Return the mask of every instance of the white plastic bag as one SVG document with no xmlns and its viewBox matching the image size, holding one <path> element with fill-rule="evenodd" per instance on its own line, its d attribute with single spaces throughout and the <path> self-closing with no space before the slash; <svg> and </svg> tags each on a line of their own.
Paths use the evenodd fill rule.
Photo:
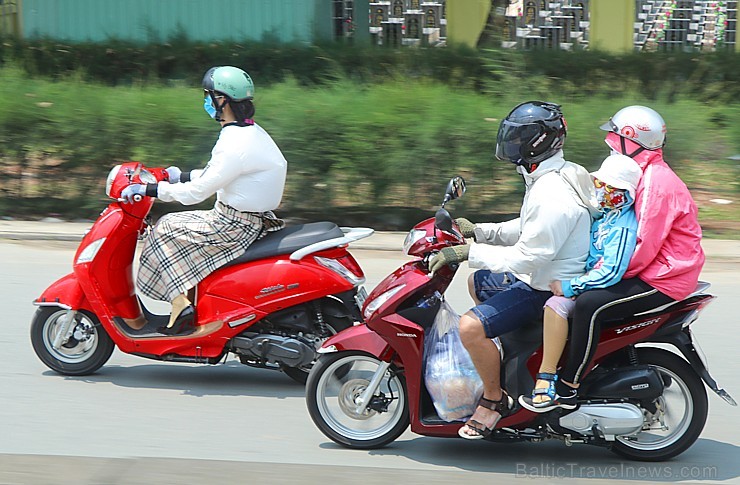
<svg viewBox="0 0 740 485">
<path fill-rule="evenodd" d="M 459 324 L 460 316 L 451 307 L 447 301 L 443 300 L 438 313 L 432 326 L 426 334 L 424 353 L 425 368 L 424 375 L 426 386 L 439 416 L 446 421 L 464 420 L 473 414 L 477 403 L 483 392 L 482 381 L 477 372 L 468 353 L 461 342 L 459 334 Z"/>
</svg>

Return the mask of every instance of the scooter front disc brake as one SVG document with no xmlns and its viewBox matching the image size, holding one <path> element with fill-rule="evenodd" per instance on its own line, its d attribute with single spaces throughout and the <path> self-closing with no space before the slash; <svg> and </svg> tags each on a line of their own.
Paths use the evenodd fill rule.
<svg viewBox="0 0 740 485">
<path fill-rule="evenodd" d="M 344 414 L 354 419 L 361 420 L 365 420 L 370 418 L 376 414 L 376 412 L 368 408 L 361 414 L 356 412 L 359 405 L 359 400 L 363 394 L 370 382 L 365 379 L 352 379 L 343 384 L 339 393 L 338 399 L 340 408 Z"/>
</svg>

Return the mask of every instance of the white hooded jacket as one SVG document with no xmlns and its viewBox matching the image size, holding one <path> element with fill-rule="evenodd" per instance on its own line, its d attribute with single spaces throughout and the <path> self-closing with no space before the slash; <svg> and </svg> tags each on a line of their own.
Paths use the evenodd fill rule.
<svg viewBox="0 0 740 485">
<path fill-rule="evenodd" d="M 590 229 L 592 218 L 596 213 L 591 175 L 582 167 L 564 160 L 562 151 L 542 162 L 532 174 L 522 173 L 527 186 L 519 218 L 501 223 L 477 224 L 475 231 L 475 243 L 471 244 L 469 263 L 471 268 L 487 269 L 495 273 L 511 272 L 537 290 L 549 290 L 549 281 L 575 278 L 583 274 L 590 243 Z"/>
</svg>

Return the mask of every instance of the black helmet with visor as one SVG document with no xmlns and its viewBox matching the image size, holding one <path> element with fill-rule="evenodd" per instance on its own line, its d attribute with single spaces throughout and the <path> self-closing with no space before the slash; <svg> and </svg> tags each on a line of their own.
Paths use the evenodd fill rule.
<svg viewBox="0 0 740 485">
<path fill-rule="evenodd" d="M 506 160 L 523 167 L 529 172 L 535 169 L 537 164 L 551 157 L 562 148 L 567 132 L 567 125 L 558 104 L 539 101 L 528 101 L 515 107 L 500 124 L 497 138 L 496 157 L 501 160 Z"/>
</svg>

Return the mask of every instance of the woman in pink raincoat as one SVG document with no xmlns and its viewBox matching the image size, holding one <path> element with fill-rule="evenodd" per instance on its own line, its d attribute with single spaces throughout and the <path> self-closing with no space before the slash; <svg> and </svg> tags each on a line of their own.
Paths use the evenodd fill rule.
<svg viewBox="0 0 740 485">
<path fill-rule="evenodd" d="M 656 111 L 644 106 L 630 106 L 620 110 L 601 128 L 609 132 L 605 140 L 612 152 L 632 157 L 644 172 L 636 191 L 635 208 L 638 224 L 637 245 L 621 282 L 607 288 L 587 292 L 577 298 L 573 316 L 568 357 L 556 383 L 556 398 L 551 409 L 558 407 L 572 407 L 577 400 L 577 387 L 594 354 L 600 333 L 601 322 L 638 313 L 688 297 L 695 289 L 705 258 L 700 244 L 702 235 L 698 219 L 698 210 L 687 187 L 663 159 L 662 148 L 665 144 L 666 126 L 664 120 Z"/>
</svg>

